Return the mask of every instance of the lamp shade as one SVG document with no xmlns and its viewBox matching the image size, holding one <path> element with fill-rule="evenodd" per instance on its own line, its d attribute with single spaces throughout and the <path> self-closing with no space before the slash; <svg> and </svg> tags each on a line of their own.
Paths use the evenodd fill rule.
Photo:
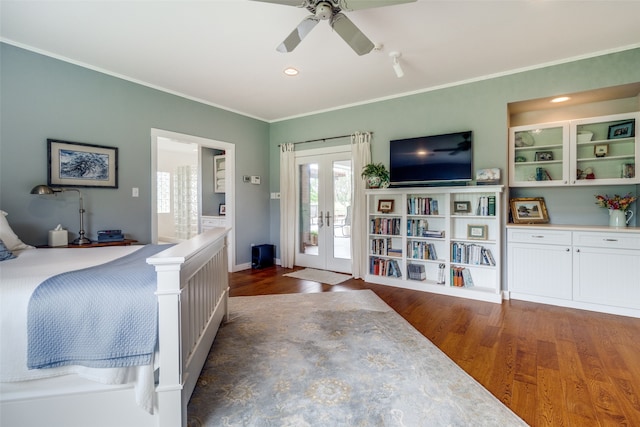
<svg viewBox="0 0 640 427">
<path fill-rule="evenodd" d="M 46 185 L 37 185 L 32 189 L 30 194 L 44 195 L 48 195 L 53 194 L 55 193 L 53 189 L 50 187 Z"/>
</svg>

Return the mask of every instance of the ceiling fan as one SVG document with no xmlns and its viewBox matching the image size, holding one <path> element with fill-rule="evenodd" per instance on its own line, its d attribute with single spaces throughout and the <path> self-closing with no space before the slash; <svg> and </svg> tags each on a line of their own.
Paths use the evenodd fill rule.
<svg viewBox="0 0 640 427">
<path fill-rule="evenodd" d="M 284 53 L 293 51 L 297 46 L 317 24 L 321 20 L 329 20 L 329 24 L 352 49 L 359 55 L 367 54 L 374 48 L 374 44 L 364 35 L 342 11 L 350 11 L 399 4 L 413 2 L 417 0 L 254 0 L 258 1 L 306 8 L 313 14 L 307 16 L 276 49 Z"/>
</svg>

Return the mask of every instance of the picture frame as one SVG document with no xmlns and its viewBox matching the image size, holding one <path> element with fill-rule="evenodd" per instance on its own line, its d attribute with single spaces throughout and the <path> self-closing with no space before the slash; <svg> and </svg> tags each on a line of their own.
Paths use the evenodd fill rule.
<svg viewBox="0 0 640 427">
<path fill-rule="evenodd" d="M 222 203 L 220 204 L 219 205 L 219 216 L 225 216 L 226 214 L 226 204 Z"/>
<path fill-rule="evenodd" d="M 634 133 L 635 121 L 627 121 L 629 122 L 619 123 L 614 125 L 610 125 L 608 131 L 608 139 L 629 138 L 635 136 Z"/>
<path fill-rule="evenodd" d="M 378 204 L 377 211 L 383 213 L 388 213 L 393 212 L 394 203 L 394 199 L 382 199 L 378 201 Z"/>
<path fill-rule="evenodd" d="M 535 161 L 539 162 L 542 161 L 549 161 L 553 160 L 553 152 L 549 151 L 542 151 L 540 152 L 535 152 Z"/>
<path fill-rule="evenodd" d="M 487 168 L 483 169 L 478 169 L 476 172 L 476 181 L 478 185 L 494 185 L 499 184 L 500 180 L 501 172 L 499 168 Z"/>
<path fill-rule="evenodd" d="M 47 139 L 48 161 L 48 185 L 55 187 L 87 187 L 118 188 L 118 147 L 113 147 L 51 139 Z"/>
<path fill-rule="evenodd" d="M 598 144 L 594 146 L 594 153 L 595 157 L 605 157 L 608 153 L 608 148 L 609 148 L 608 144 Z"/>
<path fill-rule="evenodd" d="M 453 204 L 453 209 L 454 213 L 467 213 L 471 212 L 471 202 L 469 201 L 454 201 Z"/>
<path fill-rule="evenodd" d="M 622 165 L 622 178 L 634 178 L 635 176 L 635 164 L 631 163 L 627 163 Z"/>
<path fill-rule="evenodd" d="M 549 218 L 544 198 L 540 197 L 535 197 L 533 198 L 514 198 L 510 200 L 510 209 L 513 223 L 520 224 L 543 223 L 549 223 Z"/>
<path fill-rule="evenodd" d="M 479 225 L 467 224 L 467 239 L 474 240 L 487 240 L 488 232 L 488 225 Z"/>
</svg>

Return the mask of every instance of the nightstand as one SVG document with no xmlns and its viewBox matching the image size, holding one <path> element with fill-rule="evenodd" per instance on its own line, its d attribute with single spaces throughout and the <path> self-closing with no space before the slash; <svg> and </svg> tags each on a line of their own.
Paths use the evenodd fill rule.
<svg viewBox="0 0 640 427">
<path fill-rule="evenodd" d="M 45 245 L 39 245 L 35 247 L 40 248 L 89 248 L 111 246 L 128 246 L 139 242 L 136 240 L 130 239 L 126 239 L 121 241 L 107 242 L 93 242 L 89 244 L 83 245 L 75 245 L 71 244 L 64 246 L 54 246 L 56 247 Z"/>
</svg>

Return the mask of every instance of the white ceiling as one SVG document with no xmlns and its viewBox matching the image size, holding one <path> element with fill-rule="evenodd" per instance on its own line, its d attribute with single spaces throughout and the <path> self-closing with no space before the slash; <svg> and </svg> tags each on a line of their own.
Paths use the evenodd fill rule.
<svg viewBox="0 0 640 427">
<path fill-rule="evenodd" d="M 275 48 L 309 13 L 305 9 L 247 0 L 169 1 L 138 0 L 134 1 L 60 1 L 0 0 L 0 37 L 6 42 L 270 122 L 483 78 L 640 46 L 640 1 L 478 0 L 422 0 L 412 3 L 348 12 L 347 16 L 375 43 L 383 45 L 381 50 L 359 57 L 324 21 L 319 23 L 292 53 L 278 53 Z M 397 79 L 391 64 L 390 51 L 400 51 L 404 77 Z M 286 77 L 282 70 L 292 65 L 300 70 L 298 77 Z"/>
</svg>

